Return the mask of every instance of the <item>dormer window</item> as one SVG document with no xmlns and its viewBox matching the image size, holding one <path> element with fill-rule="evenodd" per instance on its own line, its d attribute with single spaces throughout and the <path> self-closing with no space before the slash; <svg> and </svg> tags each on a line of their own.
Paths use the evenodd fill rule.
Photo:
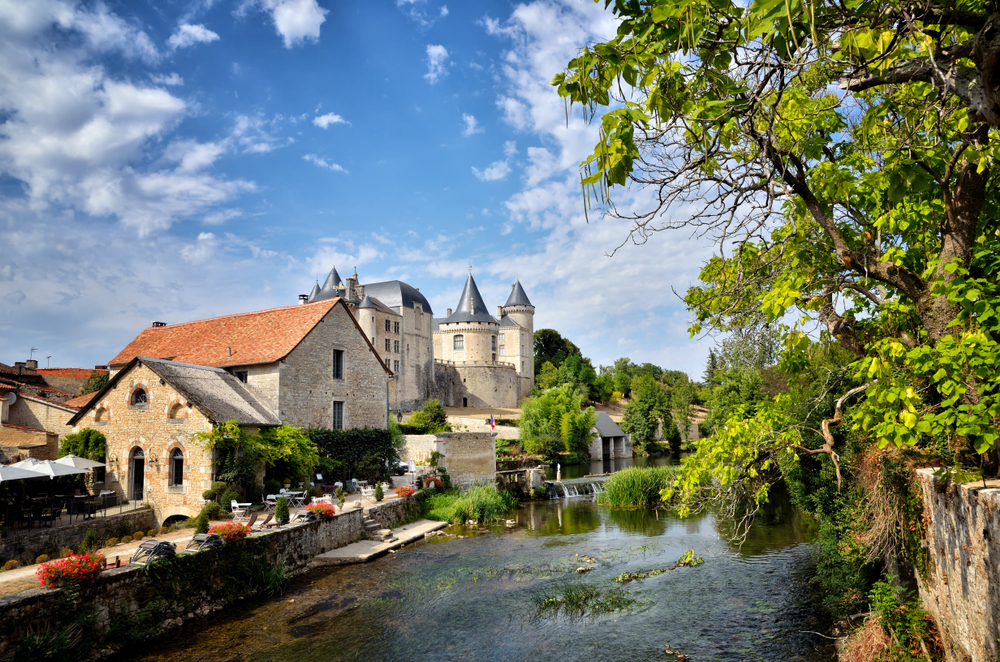
<svg viewBox="0 0 1000 662">
<path fill-rule="evenodd" d="M 238 381 L 245 384 L 248 382 L 248 371 L 235 371 L 234 374 Z"/>
</svg>

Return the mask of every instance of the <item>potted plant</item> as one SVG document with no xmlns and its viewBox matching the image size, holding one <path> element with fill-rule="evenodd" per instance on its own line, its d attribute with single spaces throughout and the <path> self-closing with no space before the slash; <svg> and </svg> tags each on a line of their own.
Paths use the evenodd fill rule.
<svg viewBox="0 0 1000 662">
<path fill-rule="evenodd" d="M 41 581 L 41 585 L 53 588 L 60 587 L 71 581 L 91 581 L 97 578 L 102 571 L 103 557 L 90 553 L 79 555 L 73 555 L 43 564 L 36 570 L 36 574 Z"/>
</svg>

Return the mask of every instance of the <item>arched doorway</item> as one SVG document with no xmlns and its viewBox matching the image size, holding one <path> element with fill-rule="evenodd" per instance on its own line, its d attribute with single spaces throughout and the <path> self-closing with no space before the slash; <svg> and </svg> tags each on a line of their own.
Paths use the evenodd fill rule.
<svg viewBox="0 0 1000 662">
<path fill-rule="evenodd" d="M 144 467 L 145 461 L 143 450 L 137 446 L 133 450 L 130 456 L 131 489 L 129 498 L 133 501 L 142 501 L 144 490 Z"/>
</svg>

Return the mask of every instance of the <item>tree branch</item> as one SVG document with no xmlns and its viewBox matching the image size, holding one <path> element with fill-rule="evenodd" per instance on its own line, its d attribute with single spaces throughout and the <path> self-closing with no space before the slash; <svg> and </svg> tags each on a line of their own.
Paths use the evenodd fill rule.
<svg viewBox="0 0 1000 662">
<path fill-rule="evenodd" d="M 854 388 L 842 395 L 836 402 L 834 417 L 822 420 L 822 432 L 825 442 L 823 446 L 818 449 L 810 449 L 797 444 L 792 447 L 804 454 L 809 455 L 825 454 L 829 455 L 836 471 L 838 492 L 842 489 L 842 477 L 839 462 L 839 456 L 834 450 L 834 438 L 831 431 L 831 427 L 841 424 L 843 413 L 843 407 L 847 400 L 867 390 L 875 382 L 871 382 Z"/>
</svg>

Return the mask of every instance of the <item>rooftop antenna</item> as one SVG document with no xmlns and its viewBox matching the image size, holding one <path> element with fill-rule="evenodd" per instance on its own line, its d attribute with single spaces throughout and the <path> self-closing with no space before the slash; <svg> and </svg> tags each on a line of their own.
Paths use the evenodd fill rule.
<svg viewBox="0 0 1000 662">
<path fill-rule="evenodd" d="M 46 357 L 47 359 L 47 364 L 46 368 L 48 369 L 50 367 L 50 363 L 51 355 L 50 355 Z"/>
<path fill-rule="evenodd" d="M 38 348 L 31 347 L 33 348 L 30 348 L 29 356 L 29 360 L 32 360 L 33 358 L 33 352 L 35 351 L 39 351 Z"/>
</svg>

